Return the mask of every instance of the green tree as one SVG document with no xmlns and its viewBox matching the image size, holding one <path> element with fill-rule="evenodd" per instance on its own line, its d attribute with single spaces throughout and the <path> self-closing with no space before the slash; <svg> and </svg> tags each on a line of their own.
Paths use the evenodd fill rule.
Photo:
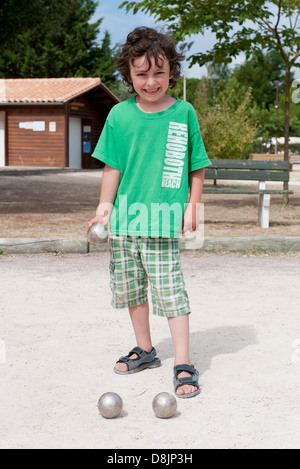
<svg viewBox="0 0 300 469">
<path fill-rule="evenodd" d="M 0 39 L 1 43 L 0 64 L 0 76 L 4 78 L 57 77 L 86 76 L 99 76 L 101 72 L 103 81 L 109 84 L 115 80 L 115 75 L 113 51 L 110 45 L 110 35 L 106 31 L 101 46 L 97 43 L 102 19 L 91 24 L 90 20 L 95 11 L 97 4 L 95 0 L 40 0 L 2 0 L 0 10 Z"/>
<path fill-rule="evenodd" d="M 300 27 L 299 20 L 300 0 L 217 0 L 213 1 L 201 0 L 142 0 L 138 1 L 124 1 L 119 8 L 125 7 L 128 11 L 132 10 L 135 14 L 140 10 L 152 14 L 160 21 L 168 22 L 173 33 L 178 40 L 184 40 L 187 35 L 197 34 L 201 32 L 205 34 L 205 30 L 210 30 L 216 34 L 216 43 L 208 53 L 198 53 L 191 57 L 191 64 L 197 63 L 203 66 L 206 62 L 229 63 L 243 51 L 249 60 L 252 53 L 259 50 L 279 50 L 285 65 L 285 159 L 288 160 L 289 148 L 288 149 L 290 114 L 290 101 L 291 67 L 300 65 L 297 61 L 300 55 Z M 284 183 L 286 189 L 289 183 Z"/>
<path fill-rule="evenodd" d="M 250 59 L 246 61 L 241 65 L 236 67 L 232 74 L 239 82 L 244 84 L 247 87 L 251 87 L 253 91 L 253 99 L 260 107 L 264 104 L 268 107 L 275 103 L 276 94 L 275 90 L 270 83 L 276 81 L 284 83 L 285 77 L 285 64 L 280 53 L 276 50 L 273 50 L 266 53 L 259 51 L 254 52 Z M 281 86 L 280 93 L 284 93 L 284 86 Z M 292 73 L 291 78 L 294 77 Z"/>
<path fill-rule="evenodd" d="M 111 36 L 109 32 L 105 31 L 104 37 L 102 41 L 101 47 L 96 48 L 95 52 L 94 61 L 94 76 L 100 76 L 102 81 L 108 86 L 114 86 L 117 81 L 116 75 L 115 50 L 111 46 Z"/>
</svg>

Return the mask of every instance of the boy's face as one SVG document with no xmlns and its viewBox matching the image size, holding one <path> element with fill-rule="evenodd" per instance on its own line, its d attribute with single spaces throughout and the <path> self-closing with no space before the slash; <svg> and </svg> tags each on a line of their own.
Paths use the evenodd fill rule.
<svg viewBox="0 0 300 469">
<path fill-rule="evenodd" d="M 134 60 L 130 66 L 131 78 L 133 86 L 136 92 L 144 102 L 153 103 L 157 102 L 163 99 L 169 87 L 170 75 L 170 68 L 169 61 L 164 57 L 162 55 L 157 66 L 154 57 L 150 57 L 151 64 L 149 64 L 146 55 L 134 59 Z M 149 65 L 151 66 L 149 70 Z"/>
</svg>

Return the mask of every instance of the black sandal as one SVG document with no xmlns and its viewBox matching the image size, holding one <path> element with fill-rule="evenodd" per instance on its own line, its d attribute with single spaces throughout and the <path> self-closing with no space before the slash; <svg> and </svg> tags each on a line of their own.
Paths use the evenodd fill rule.
<svg viewBox="0 0 300 469">
<path fill-rule="evenodd" d="M 159 358 L 156 358 L 157 353 L 154 347 L 151 352 L 147 352 L 139 347 L 136 347 L 130 351 L 128 355 L 120 358 L 117 363 L 126 363 L 128 369 L 124 372 L 119 371 L 114 368 L 114 372 L 118 374 L 124 375 L 136 373 L 149 368 L 155 368 L 161 366 L 161 362 Z M 136 354 L 138 357 L 134 359 L 131 359 L 132 354 Z"/>
<path fill-rule="evenodd" d="M 174 379 L 173 379 L 175 391 L 176 397 L 181 398 L 189 398 L 193 397 L 197 395 L 201 392 L 200 389 L 199 382 L 198 384 L 199 373 L 193 365 L 188 365 L 184 364 L 180 365 L 174 366 Z M 180 387 L 184 385 L 189 385 L 196 386 L 197 390 L 191 393 L 187 394 L 178 394 L 176 391 Z M 184 371 L 190 373 L 191 376 L 187 377 L 178 378 L 178 374 Z"/>
</svg>

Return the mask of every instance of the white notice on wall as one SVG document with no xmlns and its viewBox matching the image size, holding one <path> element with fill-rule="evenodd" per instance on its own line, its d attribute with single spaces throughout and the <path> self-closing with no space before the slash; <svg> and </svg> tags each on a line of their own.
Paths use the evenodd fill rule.
<svg viewBox="0 0 300 469">
<path fill-rule="evenodd" d="M 45 121 L 34 121 L 33 124 L 33 131 L 45 131 Z"/>
<path fill-rule="evenodd" d="M 35 123 L 31 122 L 20 122 L 19 124 L 19 128 L 22 128 L 28 130 L 32 130 L 33 128 L 33 124 Z"/>
<path fill-rule="evenodd" d="M 49 122 L 49 132 L 56 132 L 56 122 Z"/>
</svg>

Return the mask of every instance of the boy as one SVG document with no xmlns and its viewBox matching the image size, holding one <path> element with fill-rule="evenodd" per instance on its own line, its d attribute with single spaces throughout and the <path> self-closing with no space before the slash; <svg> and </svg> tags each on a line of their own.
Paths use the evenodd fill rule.
<svg viewBox="0 0 300 469">
<path fill-rule="evenodd" d="M 137 346 L 126 356 L 120 358 L 115 366 L 114 371 L 119 374 L 129 374 L 161 365 L 151 341 L 149 322 L 149 306 L 147 298 L 147 287 L 150 282 L 154 314 L 167 317 L 175 349 L 174 386 L 177 397 L 183 398 L 192 397 L 200 393 L 198 378 L 199 374 L 190 361 L 189 350 L 189 321 L 190 307 L 181 269 L 179 254 L 179 238 L 182 233 L 197 230 L 197 206 L 201 200 L 205 167 L 210 164 L 201 137 L 195 111 L 190 104 L 166 95 L 169 86 L 174 87 L 180 75 L 180 62 L 184 57 L 178 53 L 171 38 L 151 28 L 141 27 L 130 33 L 118 59 L 118 69 L 135 96 L 117 105 L 111 110 L 93 156 L 105 163 L 101 186 L 100 202 L 95 217 L 88 224 L 100 222 L 107 226 L 110 231 L 109 243 L 111 256 L 110 269 L 113 298 L 112 304 L 116 308 L 128 308 L 137 342 Z M 189 187 L 191 192 L 187 206 Z"/>
</svg>

